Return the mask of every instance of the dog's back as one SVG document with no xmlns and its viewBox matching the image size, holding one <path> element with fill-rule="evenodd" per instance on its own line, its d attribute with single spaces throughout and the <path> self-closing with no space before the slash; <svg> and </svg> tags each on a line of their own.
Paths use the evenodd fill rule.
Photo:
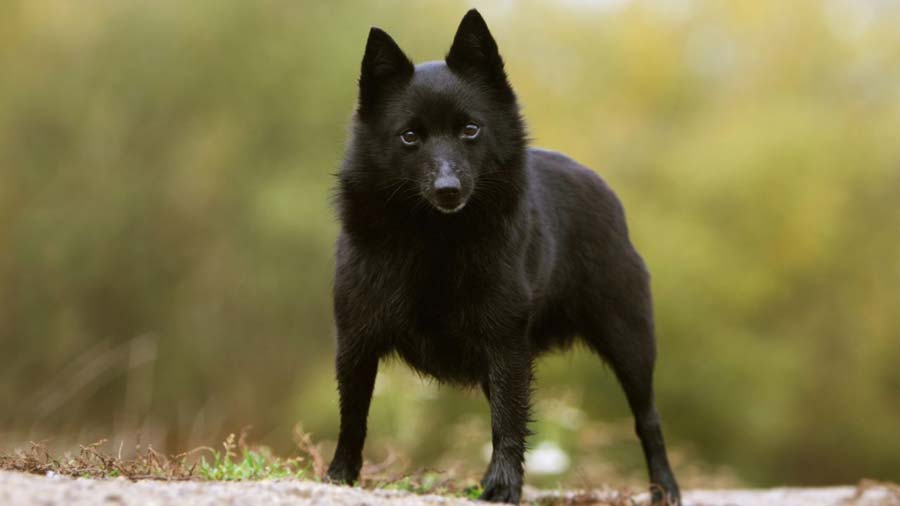
<svg viewBox="0 0 900 506">
<path fill-rule="evenodd" d="M 648 285 L 648 276 L 642 260 L 630 243 L 623 209 L 618 199 L 606 183 L 595 173 L 562 154 L 540 149 L 530 149 L 528 158 L 529 186 L 528 200 L 534 220 L 534 262 L 536 267 L 532 282 L 538 308 L 532 336 L 541 351 L 558 346 L 568 345 L 577 334 L 584 337 L 596 329 L 598 321 L 606 318 L 610 311 L 624 312 L 628 318 L 648 322 L 652 319 Z"/>
</svg>

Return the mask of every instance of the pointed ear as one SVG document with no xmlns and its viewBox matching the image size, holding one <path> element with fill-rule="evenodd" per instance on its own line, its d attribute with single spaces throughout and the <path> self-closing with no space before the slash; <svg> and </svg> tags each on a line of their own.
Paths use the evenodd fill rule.
<svg viewBox="0 0 900 506">
<path fill-rule="evenodd" d="M 372 27 L 369 33 L 360 73 L 359 84 L 360 93 L 359 98 L 359 106 L 360 112 L 370 108 L 382 98 L 385 91 L 391 86 L 403 83 L 411 77 L 414 71 L 414 67 L 412 63 L 395 42 L 387 33 L 376 27 Z"/>
<path fill-rule="evenodd" d="M 509 88 L 504 70 L 504 65 L 496 43 L 483 19 L 476 9 L 471 9 L 464 16 L 457 30 L 452 46 L 444 60 L 451 69 L 460 73 L 481 77 Z"/>
</svg>

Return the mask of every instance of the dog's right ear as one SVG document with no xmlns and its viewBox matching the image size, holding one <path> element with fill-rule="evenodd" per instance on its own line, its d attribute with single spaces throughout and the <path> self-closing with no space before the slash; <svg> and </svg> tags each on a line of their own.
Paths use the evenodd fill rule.
<svg viewBox="0 0 900 506">
<path fill-rule="evenodd" d="M 369 33 L 364 56 L 362 61 L 359 82 L 359 113 L 363 114 L 372 107 L 384 96 L 384 92 L 391 86 L 395 86 L 406 82 L 413 75 L 414 67 L 412 63 L 395 42 L 387 33 L 376 27 L 372 27 Z"/>
<path fill-rule="evenodd" d="M 471 9 L 465 15 L 460 23 L 445 61 L 449 68 L 462 74 L 476 77 L 485 80 L 495 90 L 499 93 L 499 97 L 514 99 L 514 95 L 506 77 L 503 61 L 499 53 L 498 47 L 484 19 L 476 9 Z"/>
</svg>

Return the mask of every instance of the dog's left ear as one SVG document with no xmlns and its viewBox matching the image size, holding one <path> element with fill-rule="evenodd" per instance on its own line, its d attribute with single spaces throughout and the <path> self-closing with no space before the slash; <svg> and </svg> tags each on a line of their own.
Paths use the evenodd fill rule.
<svg viewBox="0 0 900 506">
<path fill-rule="evenodd" d="M 472 77 L 484 79 L 501 91 L 508 92 L 509 96 L 513 97 L 504 69 L 504 63 L 499 53 L 497 45 L 484 20 L 476 9 L 471 9 L 464 16 L 458 28 L 452 45 L 445 59 L 446 63 L 451 70 Z"/>
</svg>

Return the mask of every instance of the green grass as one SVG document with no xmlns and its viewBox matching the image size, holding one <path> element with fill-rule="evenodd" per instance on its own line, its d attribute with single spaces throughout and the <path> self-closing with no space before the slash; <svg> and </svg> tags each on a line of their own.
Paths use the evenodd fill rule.
<svg viewBox="0 0 900 506">
<path fill-rule="evenodd" d="M 317 444 L 298 427 L 294 433 L 300 455 L 289 458 L 278 457 L 267 447 L 246 445 L 246 430 L 239 438 L 232 434 L 225 439 L 220 449 L 201 447 L 179 455 L 167 456 L 156 451 L 150 446 L 137 444 L 133 456 L 123 457 L 121 445 L 111 454 L 106 439 L 90 445 L 82 445 L 77 453 L 54 456 L 43 443 L 32 443 L 30 448 L 8 454 L 0 452 L 0 469 L 21 471 L 44 475 L 50 473 L 79 477 L 106 478 L 124 477 L 134 480 L 147 479 L 173 481 L 193 480 L 210 481 L 245 481 L 279 479 L 292 479 L 321 482 L 325 471 L 325 461 Z M 367 489 L 397 490 L 418 494 L 429 494 L 477 500 L 483 489 L 472 480 L 454 475 L 424 469 L 404 476 L 387 470 L 390 465 L 382 464 L 373 466 L 380 469 L 362 477 L 355 485 Z"/>
<path fill-rule="evenodd" d="M 244 449 L 240 459 L 236 459 L 232 456 L 215 451 L 210 462 L 203 456 L 198 469 L 198 474 L 202 479 L 217 481 L 252 480 L 292 478 L 299 479 L 307 478 L 306 468 L 298 468 L 299 459 L 281 459 L 264 452 Z"/>
<path fill-rule="evenodd" d="M 216 481 L 256 480 L 289 478 L 298 479 L 307 479 L 316 477 L 314 473 L 308 473 L 308 468 L 304 466 L 302 457 L 297 457 L 285 459 L 275 456 L 266 448 L 258 448 L 252 449 L 245 446 L 241 446 L 239 459 L 235 451 L 237 447 L 232 433 L 223 443 L 224 452 L 212 450 L 211 460 L 207 460 L 205 456 L 201 458 L 197 473 L 201 479 Z"/>
<path fill-rule="evenodd" d="M 482 490 L 480 485 L 474 485 L 466 487 L 460 487 L 457 480 L 451 479 L 441 473 L 433 472 L 427 472 L 417 475 L 407 476 L 391 481 L 375 481 L 372 485 L 376 488 L 391 490 L 398 490 L 418 494 L 429 494 L 460 497 L 475 500 L 480 497 Z"/>
<path fill-rule="evenodd" d="M 458 496 L 472 500 L 478 500 L 482 494 L 483 490 L 482 486 L 480 484 L 472 486 L 466 488 L 461 492 L 457 494 Z"/>
</svg>

